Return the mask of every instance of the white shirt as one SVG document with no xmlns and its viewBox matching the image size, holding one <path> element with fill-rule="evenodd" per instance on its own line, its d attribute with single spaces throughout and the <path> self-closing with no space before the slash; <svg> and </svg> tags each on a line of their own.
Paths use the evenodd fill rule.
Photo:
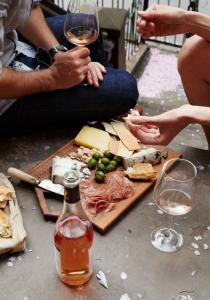
<svg viewBox="0 0 210 300">
<path fill-rule="evenodd" d="M 16 45 L 18 40 L 16 31 L 20 26 L 24 24 L 24 23 L 30 15 L 33 3 L 40 1 L 38 0 L 0 0 L 0 75 L 2 72 L 2 67 L 7 67 L 14 60 L 15 56 Z M 2 114 L 14 103 L 15 99 L 9 99 L 5 100 L 0 100 L 0 115 Z"/>
</svg>

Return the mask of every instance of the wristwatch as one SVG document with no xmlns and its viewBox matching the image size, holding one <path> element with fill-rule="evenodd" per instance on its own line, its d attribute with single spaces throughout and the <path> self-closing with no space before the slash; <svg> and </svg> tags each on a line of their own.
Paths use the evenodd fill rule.
<svg viewBox="0 0 210 300">
<path fill-rule="evenodd" d="M 69 50 L 64 46 L 60 44 L 61 45 L 58 45 L 54 47 L 49 50 L 48 51 L 49 54 L 52 60 L 53 60 L 53 59 L 56 53 L 57 54 L 59 52 L 65 52 Z"/>
</svg>

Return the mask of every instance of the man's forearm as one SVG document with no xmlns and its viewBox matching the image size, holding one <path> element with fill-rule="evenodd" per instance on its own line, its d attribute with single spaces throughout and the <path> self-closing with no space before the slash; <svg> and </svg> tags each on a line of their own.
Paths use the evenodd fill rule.
<svg viewBox="0 0 210 300">
<path fill-rule="evenodd" d="M 201 13 L 189 11 L 187 12 L 186 13 L 186 26 L 189 27 L 189 32 L 196 34 L 204 38 L 209 41 L 210 41 L 210 17 Z"/>
<path fill-rule="evenodd" d="M 18 31 L 22 34 L 24 38 L 31 42 L 34 46 L 42 48 L 48 50 L 53 47 L 59 44 L 58 43 L 58 42 L 54 35 L 51 31 L 46 22 L 43 14 L 41 9 L 39 5 L 36 5 L 32 10 L 32 12 L 30 16 L 26 22 L 24 24 Z"/>
<path fill-rule="evenodd" d="M 50 69 L 43 70 L 39 71 L 23 72 L 16 72 L 6 68 L 4 68 L 2 73 L 0 76 L 0 99 L 18 98 L 21 97 L 32 94 L 53 90 L 53 75 L 52 77 Z"/>
</svg>

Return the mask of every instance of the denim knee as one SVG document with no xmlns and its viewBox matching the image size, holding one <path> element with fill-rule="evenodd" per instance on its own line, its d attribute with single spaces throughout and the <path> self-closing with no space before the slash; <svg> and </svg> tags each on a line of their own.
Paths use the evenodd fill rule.
<svg viewBox="0 0 210 300">
<path fill-rule="evenodd" d="M 122 84 L 124 80 L 125 90 L 125 95 L 124 95 L 129 102 L 131 106 L 135 106 L 138 100 L 139 96 L 139 94 L 136 80 L 133 75 L 132 75 L 126 71 L 120 71 L 124 73 L 123 75 L 124 79 L 122 82 Z"/>
<path fill-rule="evenodd" d="M 139 95 L 136 79 L 129 73 L 126 71 L 117 69 L 113 69 L 107 68 L 107 75 L 104 75 L 110 78 L 107 78 L 109 88 L 112 92 L 112 98 L 113 98 L 123 105 L 124 107 L 129 109 L 135 106 L 137 102 Z"/>
</svg>

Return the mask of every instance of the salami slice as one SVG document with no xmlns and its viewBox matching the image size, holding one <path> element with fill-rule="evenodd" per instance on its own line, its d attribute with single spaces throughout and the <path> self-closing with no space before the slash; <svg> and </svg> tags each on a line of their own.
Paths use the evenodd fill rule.
<svg viewBox="0 0 210 300">
<path fill-rule="evenodd" d="M 133 183 L 127 179 L 124 175 L 123 171 L 117 169 L 116 171 L 108 173 L 105 180 L 104 184 L 98 184 L 91 178 L 82 181 L 80 185 L 80 192 L 83 203 L 87 212 L 94 216 L 98 214 L 103 211 L 110 211 L 115 207 L 115 203 L 122 200 L 130 197 L 134 194 Z"/>
</svg>

